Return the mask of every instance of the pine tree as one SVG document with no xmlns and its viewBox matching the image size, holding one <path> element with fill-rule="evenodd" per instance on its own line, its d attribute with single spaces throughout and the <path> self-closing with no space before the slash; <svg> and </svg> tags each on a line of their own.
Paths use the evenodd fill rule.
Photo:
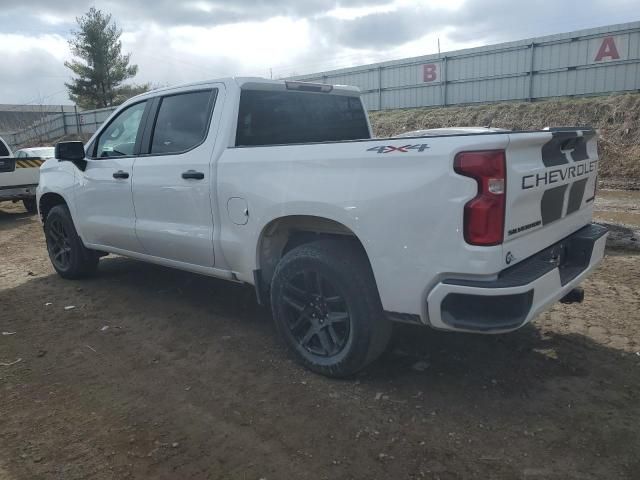
<svg viewBox="0 0 640 480">
<path fill-rule="evenodd" d="M 85 15 L 76 19 L 80 30 L 72 32 L 74 36 L 69 42 L 72 54 L 80 59 L 69 62 L 65 62 L 65 66 L 71 70 L 76 76 L 71 83 L 65 83 L 68 90 L 70 99 L 80 107 L 87 109 L 107 107 L 120 104 L 128 98 L 136 94 L 149 90 L 149 85 L 122 85 L 124 81 L 135 76 L 138 70 L 138 65 L 130 65 L 130 54 L 122 54 L 122 45 L 120 38 L 122 32 L 112 20 L 112 16 L 92 7 Z"/>
</svg>

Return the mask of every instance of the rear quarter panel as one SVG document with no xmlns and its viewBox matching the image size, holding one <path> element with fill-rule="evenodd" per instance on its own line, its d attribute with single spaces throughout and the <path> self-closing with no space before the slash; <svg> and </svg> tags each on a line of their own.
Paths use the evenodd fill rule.
<svg viewBox="0 0 640 480">
<path fill-rule="evenodd" d="M 454 157 L 459 151 L 481 149 L 505 149 L 509 141 L 508 135 L 472 135 L 434 138 L 391 139 L 304 145 L 239 148 L 228 148 L 220 158 L 217 169 L 218 181 L 217 202 L 221 211 L 220 245 L 226 261 L 242 280 L 253 282 L 252 271 L 258 267 L 256 249 L 262 230 L 274 219 L 291 215 L 312 215 L 337 221 L 352 230 L 364 246 L 371 264 L 385 310 L 425 315 L 424 301 L 428 289 L 448 272 L 467 272 L 471 276 L 500 271 L 502 264 L 502 247 L 476 247 L 465 244 L 462 233 L 463 205 L 476 194 L 476 181 L 455 174 L 452 167 Z M 247 225 L 235 225 L 224 209 L 231 197 L 246 198 L 250 214 Z M 427 144 L 423 152 L 411 149 L 379 149 L 386 146 L 397 147 Z"/>
</svg>

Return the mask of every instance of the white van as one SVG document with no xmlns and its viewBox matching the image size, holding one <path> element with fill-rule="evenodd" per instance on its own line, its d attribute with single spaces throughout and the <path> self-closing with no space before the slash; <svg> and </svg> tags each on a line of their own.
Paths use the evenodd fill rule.
<svg viewBox="0 0 640 480">
<path fill-rule="evenodd" d="M 39 169 L 44 160 L 39 157 L 35 157 L 24 155 L 18 158 L 13 155 L 9 146 L 1 137 L 0 139 L 0 202 L 5 201 L 11 201 L 16 202 L 20 200 L 23 202 L 25 208 L 31 213 L 37 213 L 36 193 L 36 189 L 39 179 Z"/>
</svg>

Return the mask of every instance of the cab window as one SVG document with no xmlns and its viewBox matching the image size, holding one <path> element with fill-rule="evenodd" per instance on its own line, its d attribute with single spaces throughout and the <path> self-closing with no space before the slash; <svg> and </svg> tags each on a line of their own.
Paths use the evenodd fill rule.
<svg viewBox="0 0 640 480">
<path fill-rule="evenodd" d="M 110 123 L 102 132 L 99 137 L 97 144 L 97 148 L 94 156 L 98 158 L 129 156 L 133 155 L 138 135 L 141 134 L 141 123 L 146 105 L 146 101 L 132 105 L 124 110 L 116 117 Z"/>
<path fill-rule="evenodd" d="M 195 91 L 163 97 L 159 107 L 153 133 L 150 152 L 152 155 L 181 153 L 196 147 L 204 141 L 207 135 L 211 114 L 216 97 L 217 89 L 209 90 Z"/>
</svg>

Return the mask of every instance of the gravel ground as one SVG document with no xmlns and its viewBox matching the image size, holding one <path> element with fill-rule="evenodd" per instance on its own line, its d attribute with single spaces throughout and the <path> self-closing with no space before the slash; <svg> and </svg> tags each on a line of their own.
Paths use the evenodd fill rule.
<svg viewBox="0 0 640 480">
<path fill-rule="evenodd" d="M 500 336 L 449 334 L 416 327 L 397 327 L 391 347 L 382 359 L 356 378 L 338 382 L 308 373 L 290 360 L 275 333 L 268 312 L 259 309 L 249 288 L 116 257 L 102 259 L 98 277 L 84 281 L 65 281 L 55 275 L 47 259 L 40 225 L 19 206 L 3 204 L 0 210 L 0 480 L 27 479 L 298 479 L 638 479 L 640 468 L 640 260 L 637 250 L 610 249 L 604 263 L 585 284 L 586 298 L 582 305 L 559 305 L 516 333 Z"/>
</svg>

